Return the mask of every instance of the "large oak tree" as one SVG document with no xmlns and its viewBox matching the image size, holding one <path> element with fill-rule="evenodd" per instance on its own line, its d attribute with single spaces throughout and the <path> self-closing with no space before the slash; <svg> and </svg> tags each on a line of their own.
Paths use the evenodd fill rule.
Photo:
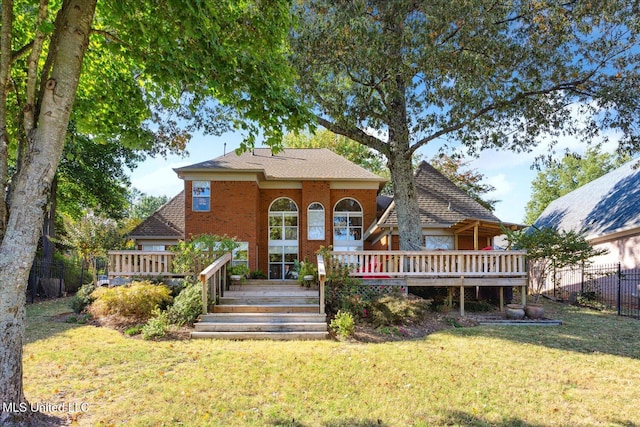
<svg viewBox="0 0 640 427">
<path fill-rule="evenodd" d="M 292 59 L 299 74 L 298 90 L 313 109 L 318 123 L 328 129 L 374 149 L 385 156 L 391 173 L 399 220 L 400 248 L 415 249 L 423 246 L 411 159 L 416 150 L 428 144 L 450 145 L 463 144 L 471 155 L 488 147 L 528 152 L 544 135 L 551 144 L 561 134 L 582 132 L 585 139 L 593 138 L 602 128 L 616 128 L 622 133 L 621 148 L 634 149 L 638 146 L 640 93 L 637 1 L 615 0 L 605 2 L 533 0 L 506 1 L 486 0 L 457 1 L 363 0 L 345 1 L 309 0 L 298 3 L 295 9 L 298 23 L 291 35 Z"/>
<path fill-rule="evenodd" d="M 71 117 L 80 134 L 90 135 L 93 142 L 116 141 L 126 146 L 156 152 L 182 148 L 192 128 L 200 127 L 206 132 L 218 132 L 234 127 L 244 130 L 247 144 L 251 144 L 260 130 L 269 142 L 280 141 L 284 127 L 295 130 L 307 120 L 291 89 L 291 73 L 285 59 L 287 50 L 286 37 L 290 24 L 290 3 L 286 1 L 250 1 L 224 0 L 213 2 L 174 0 L 153 0 L 122 1 L 72 0 L 50 1 L 3 0 L 0 45 L 0 208 L 0 398 L 4 408 L 25 408 L 22 379 L 22 351 L 27 279 L 38 241 L 54 175 L 59 165 Z M 9 410 L 0 413 L 0 425 L 26 425 L 28 414 Z"/>
</svg>

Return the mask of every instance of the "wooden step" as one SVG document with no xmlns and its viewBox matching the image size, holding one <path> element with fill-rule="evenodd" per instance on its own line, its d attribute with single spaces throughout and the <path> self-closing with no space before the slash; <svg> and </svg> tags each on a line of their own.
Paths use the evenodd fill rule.
<svg viewBox="0 0 640 427">
<path fill-rule="evenodd" d="M 301 332 L 327 332 L 327 322 L 312 323 L 308 322 L 296 323 L 298 322 L 268 322 L 252 323 L 251 322 L 231 322 L 225 323 L 219 322 L 199 323 L 195 325 L 196 332 L 292 332 L 296 331 Z"/>
<path fill-rule="evenodd" d="M 198 339 L 204 338 L 215 339 L 249 340 L 315 340 L 326 339 L 330 336 L 328 332 L 319 332 L 313 331 L 309 332 L 305 331 L 281 332 L 200 332 L 196 331 L 191 333 L 191 338 Z"/>
<path fill-rule="evenodd" d="M 319 304 L 268 304 L 266 305 L 217 305 L 213 307 L 213 312 L 216 313 L 319 313 Z"/>
<path fill-rule="evenodd" d="M 258 295 L 256 296 L 248 296 L 230 297 L 226 296 L 219 299 L 219 305 L 259 305 L 257 306 L 266 305 L 301 305 L 312 304 L 319 305 L 319 297 L 295 296 L 262 296 Z"/>
<path fill-rule="evenodd" d="M 315 289 L 303 287 L 296 284 L 289 284 L 257 285 L 245 284 L 237 285 L 233 284 L 229 286 L 229 291 L 268 291 L 272 290 L 279 291 L 277 290 L 304 291 L 308 291 L 312 290 L 318 293 L 318 288 Z"/>
<path fill-rule="evenodd" d="M 213 323 L 220 322 L 225 323 L 234 322 L 263 323 L 267 322 L 276 323 L 301 323 L 305 322 L 310 323 L 326 323 L 326 315 L 318 313 L 243 313 L 239 314 L 235 313 L 211 313 L 200 316 L 199 322 L 204 323 Z"/>
</svg>

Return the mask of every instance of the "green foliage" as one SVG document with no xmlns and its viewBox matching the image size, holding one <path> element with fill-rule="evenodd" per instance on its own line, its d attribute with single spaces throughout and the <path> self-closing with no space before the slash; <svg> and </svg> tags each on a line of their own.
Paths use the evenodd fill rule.
<svg viewBox="0 0 640 427">
<path fill-rule="evenodd" d="M 283 142 L 284 147 L 297 148 L 326 148 L 373 173 L 386 177 L 389 175 L 384 158 L 381 154 L 353 140 L 325 129 L 318 129 L 314 134 L 306 133 L 290 133 L 285 136 Z"/>
<path fill-rule="evenodd" d="M 169 323 L 167 312 L 157 308 L 153 311 L 152 316 L 142 328 L 141 333 L 142 337 L 146 340 L 158 338 L 161 338 L 165 336 L 170 327 L 170 321 Z"/>
<path fill-rule="evenodd" d="M 165 285 L 156 285 L 146 282 L 132 282 L 131 284 L 109 288 L 99 288 L 92 293 L 92 297 L 96 299 L 89 307 L 89 312 L 96 316 L 114 315 L 134 319 L 145 320 L 149 318 L 155 310 L 166 305 L 171 301 L 170 291 Z"/>
<path fill-rule="evenodd" d="M 242 263 L 241 264 L 237 264 L 230 267 L 229 267 L 227 271 L 228 275 L 236 275 L 240 276 L 244 279 L 249 276 L 250 272 L 250 271 L 246 264 Z"/>
<path fill-rule="evenodd" d="M 162 206 L 170 200 L 166 195 L 158 196 L 151 196 L 141 192 L 135 188 L 130 191 L 128 196 L 129 202 L 129 208 L 128 217 L 143 220 L 147 218 Z"/>
<path fill-rule="evenodd" d="M 608 253 L 606 249 L 595 249 L 587 242 L 584 233 L 568 230 L 559 231 L 549 227 L 538 228 L 533 226 L 526 229 L 517 231 L 503 229 L 511 248 L 527 251 L 529 280 L 534 293 L 536 302 L 544 286 L 548 274 L 553 270 L 576 265 L 590 265 L 590 258 Z"/>
<path fill-rule="evenodd" d="M 124 240 L 116 221 L 94 213 L 93 211 L 87 211 L 82 217 L 76 220 L 68 216 L 64 218 L 66 234 L 60 241 L 70 247 L 74 248 L 82 258 L 85 265 L 91 265 L 95 274 L 97 274 L 97 259 L 106 255 L 108 250 L 117 248 L 123 244 Z"/>
<path fill-rule="evenodd" d="M 95 296 L 93 296 L 93 292 L 97 289 L 94 283 L 89 283 L 81 286 L 74 297 L 71 300 L 71 307 L 75 313 L 81 313 L 95 300 Z"/>
<path fill-rule="evenodd" d="M 422 320 L 427 312 L 431 304 L 430 301 L 419 298 L 410 299 L 405 296 L 382 296 L 371 302 L 368 312 L 369 318 L 372 324 L 377 327 L 386 326 L 399 325 Z"/>
<path fill-rule="evenodd" d="M 83 313 L 85 314 L 77 314 L 69 316 L 65 321 L 66 323 L 81 324 L 86 324 L 92 317 L 92 315 L 88 313 Z"/>
<path fill-rule="evenodd" d="M 532 190 L 531 197 L 525 208 L 525 224 L 533 224 L 551 202 L 575 189 L 592 181 L 620 166 L 627 161 L 628 157 L 599 152 L 596 148 L 589 148 L 583 156 L 567 154 L 560 161 L 549 164 L 544 170 L 539 172 L 532 182 Z"/>
<path fill-rule="evenodd" d="M 188 283 L 182 291 L 175 297 L 172 305 L 167 310 L 167 316 L 169 323 L 179 326 L 188 325 L 193 325 L 193 324 L 202 311 L 202 285 L 198 282 L 194 282 L 192 283 Z"/>
<path fill-rule="evenodd" d="M 198 236 L 187 242 L 182 241 L 177 245 L 170 248 L 175 255 L 173 262 L 173 268 L 176 273 L 181 273 L 193 275 L 194 277 L 212 263 L 224 253 L 231 252 L 239 246 L 238 242 L 234 238 L 230 238 L 226 236 L 204 234 Z"/>
<path fill-rule="evenodd" d="M 355 330 L 355 321 L 353 315 L 348 311 L 339 310 L 335 317 L 331 320 L 330 327 L 339 337 L 344 338 L 351 336 Z"/>
<path fill-rule="evenodd" d="M 267 277 L 267 275 L 261 270 L 260 269 L 250 272 L 250 278 L 253 279 L 266 279 Z"/>
<path fill-rule="evenodd" d="M 313 276 L 314 280 L 316 280 L 318 276 L 318 271 L 316 266 L 306 258 L 302 261 L 296 260 L 295 263 L 295 269 L 298 273 L 298 282 L 301 284 L 305 284 L 304 276 Z"/>
<path fill-rule="evenodd" d="M 136 325 L 125 329 L 124 334 L 128 336 L 133 336 L 141 334 L 144 325 Z"/>
</svg>

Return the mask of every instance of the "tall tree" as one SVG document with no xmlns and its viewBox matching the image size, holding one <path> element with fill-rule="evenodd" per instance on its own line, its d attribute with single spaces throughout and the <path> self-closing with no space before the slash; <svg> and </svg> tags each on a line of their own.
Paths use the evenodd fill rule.
<svg viewBox="0 0 640 427">
<path fill-rule="evenodd" d="M 144 220 L 156 211 L 156 210 L 169 201 L 169 199 L 166 195 L 158 196 L 153 196 L 145 194 L 134 188 L 129 193 L 129 208 L 128 217 L 137 220 Z"/>
<path fill-rule="evenodd" d="M 299 73 L 298 90 L 312 107 L 318 123 L 331 131 L 346 136 L 383 154 L 390 168 L 399 220 L 400 247 L 405 250 L 419 247 L 422 241 L 411 159 L 417 149 L 428 144 L 463 144 L 472 155 L 487 147 L 527 151 L 540 141 L 539 135 L 550 135 L 549 141 L 564 133 L 581 133 L 589 139 L 604 127 L 618 128 L 624 135 L 621 141 L 622 148 L 637 148 L 640 117 L 637 113 L 640 99 L 637 1 L 582 2 L 574 1 L 529 0 L 514 2 L 475 0 L 466 2 L 395 0 L 361 0 L 351 1 L 307 0 L 294 9 L 299 23 L 291 35 L 292 60 Z M 577 121 L 583 119 L 588 123 L 582 127 Z"/>
<path fill-rule="evenodd" d="M 0 331 L 0 402 L 19 408 L 26 403 L 22 380 L 22 345 L 25 309 L 25 293 L 30 266 L 34 257 L 54 176 L 60 162 L 71 114 L 80 134 L 91 135 L 96 144 L 110 139 L 126 146 L 160 152 L 185 146 L 189 129 L 180 127 L 181 119 L 188 119 L 191 129 L 200 126 L 207 132 L 221 131 L 212 118 L 231 118 L 231 125 L 246 131 L 246 144 L 251 144 L 261 128 L 268 142 L 280 141 L 284 126 L 292 130 L 303 126 L 308 117 L 297 103 L 291 85 L 292 75 L 285 60 L 287 35 L 290 25 L 289 2 L 282 0 L 266 2 L 223 0 L 214 3 L 178 0 L 101 2 L 96 13 L 96 0 L 41 1 L 36 5 L 26 0 L 3 0 L 0 39 L 0 190 Z M 2 411 L 0 425 L 28 425 L 27 414 Z"/>
<path fill-rule="evenodd" d="M 553 162 L 540 171 L 532 182 L 532 191 L 530 200 L 526 203 L 524 220 L 526 224 L 533 224 L 548 205 L 556 199 L 598 178 L 623 164 L 630 157 L 600 152 L 596 149 L 590 149 L 582 156 L 567 154 L 560 161 Z"/>
</svg>

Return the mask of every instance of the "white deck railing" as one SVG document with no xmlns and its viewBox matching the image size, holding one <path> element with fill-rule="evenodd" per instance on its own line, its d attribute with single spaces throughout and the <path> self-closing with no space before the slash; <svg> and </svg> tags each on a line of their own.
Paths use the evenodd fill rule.
<svg viewBox="0 0 640 427">
<path fill-rule="evenodd" d="M 148 251 L 126 250 L 108 251 L 108 265 L 109 277 L 128 276 L 173 276 L 182 274 L 175 274 L 172 269 L 172 265 L 174 253 L 170 251 Z"/>
<path fill-rule="evenodd" d="M 526 276 L 526 251 L 373 251 L 339 252 L 333 251 L 332 267 L 348 266 L 351 276 L 376 278 L 393 277 L 520 277 Z"/>
</svg>

